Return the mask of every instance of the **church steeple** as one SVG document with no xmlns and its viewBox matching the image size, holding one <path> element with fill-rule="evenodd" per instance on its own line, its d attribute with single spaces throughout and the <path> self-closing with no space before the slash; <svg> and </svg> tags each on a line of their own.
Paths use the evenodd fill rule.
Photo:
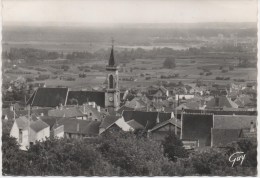
<svg viewBox="0 0 260 178">
<path fill-rule="evenodd" d="M 115 64 L 114 56 L 113 47 L 112 47 L 110 56 L 108 65 L 110 66 L 114 66 Z"/>
<path fill-rule="evenodd" d="M 114 43 L 113 45 L 114 41 L 112 38 L 112 46 L 109 60 L 108 66 L 115 66 L 114 52 L 114 48 L 113 50 L 114 46 Z"/>
<path fill-rule="evenodd" d="M 105 95 L 106 100 L 105 101 L 105 107 L 108 108 L 114 108 L 114 110 L 117 110 L 119 108 L 120 104 L 120 93 L 118 84 L 119 84 L 118 80 L 119 80 L 118 72 L 119 66 L 116 65 L 114 55 L 114 41 L 112 38 L 112 47 L 110 57 L 108 63 L 107 67 L 106 65 L 107 77 L 107 87 Z"/>
</svg>

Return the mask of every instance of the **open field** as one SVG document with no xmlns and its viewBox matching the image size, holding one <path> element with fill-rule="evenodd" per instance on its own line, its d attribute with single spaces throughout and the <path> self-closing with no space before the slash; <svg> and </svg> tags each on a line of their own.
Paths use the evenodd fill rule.
<svg viewBox="0 0 260 178">
<path fill-rule="evenodd" d="M 131 81 L 120 80 L 120 86 L 125 88 L 134 87 L 143 87 L 155 84 L 161 81 L 175 82 L 192 83 L 199 79 L 211 83 L 226 83 L 234 82 L 234 79 L 243 79 L 246 81 L 255 81 L 257 74 L 257 68 L 239 68 L 235 67 L 234 70 L 229 70 L 227 66 L 235 65 L 236 61 L 230 59 L 228 60 L 219 60 L 197 59 L 176 59 L 176 68 L 172 69 L 167 69 L 163 68 L 164 59 L 136 59 L 122 67 L 119 73 L 120 79 L 132 77 L 135 80 Z M 56 87 L 57 86 L 65 86 L 74 89 L 87 89 L 94 87 L 102 86 L 106 78 L 106 74 L 105 67 L 108 60 L 93 60 L 85 63 L 77 64 L 76 62 L 70 65 L 69 71 L 64 71 L 60 74 L 54 74 L 55 69 L 52 68 L 50 64 L 43 64 L 34 66 L 29 69 L 25 66 L 18 67 L 19 71 L 28 72 L 31 74 L 21 74 L 26 78 L 34 78 L 40 75 L 49 75 L 49 79 L 41 80 L 34 79 L 32 83 L 39 82 L 44 82 L 48 86 Z M 4 79 L 13 80 L 19 76 L 18 74 L 4 73 Z M 166 79 L 161 79 L 162 75 L 166 76 L 178 73 L 178 77 Z M 79 71 L 79 66 L 87 66 L 91 69 L 86 72 Z M 199 75 L 204 71 L 200 68 L 208 69 L 212 74 L 207 76 L 205 71 L 203 75 Z M 216 77 L 229 77 L 229 80 L 216 80 Z M 228 72 L 223 73 L 219 66 L 223 66 Z M 80 73 L 85 73 L 86 77 L 82 78 L 78 77 Z M 91 66 L 100 66 L 101 69 L 92 69 Z M 73 81 L 66 80 L 66 77 L 73 78 Z M 37 70 L 41 68 L 41 71 Z"/>
</svg>

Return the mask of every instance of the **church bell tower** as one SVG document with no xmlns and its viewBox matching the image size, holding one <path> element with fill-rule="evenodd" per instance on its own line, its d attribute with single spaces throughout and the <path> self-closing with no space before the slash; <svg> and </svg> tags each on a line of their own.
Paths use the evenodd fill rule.
<svg viewBox="0 0 260 178">
<path fill-rule="evenodd" d="M 112 47 L 110 57 L 108 63 L 107 67 L 106 65 L 107 77 L 107 85 L 105 95 L 105 107 L 108 108 L 114 109 L 116 111 L 119 109 L 120 105 L 120 93 L 118 83 L 119 78 L 118 77 L 118 71 L 119 67 L 116 65 L 114 57 L 114 50 L 113 39 L 112 42 Z"/>
</svg>

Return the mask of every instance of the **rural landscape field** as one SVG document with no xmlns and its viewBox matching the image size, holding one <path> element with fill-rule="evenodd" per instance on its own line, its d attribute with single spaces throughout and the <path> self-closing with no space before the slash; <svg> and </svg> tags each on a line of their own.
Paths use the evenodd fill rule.
<svg viewBox="0 0 260 178">
<path fill-rule="evenodd" d="M 32 83 L 44 83 L 48 86 L 67 86 L 73 88 L 88 89 L 92 87 L 100 87 L 105 81 L 105 64 L 109 55 L 111 44 L 111 39 L 114 38 L 115 42 L 115 57 L 118 63 L 121 67 L 120 78 L 120 82 L 126 89 L 128 86 L 143 87 L 155 84 L 160 81 L 194 83 L 198 81 L 209 83 L 222 83 L 256 81 L 257 70 L 256 67 L 256 43 L 257 39 L 256 34 L 256 28 L 254 24 L 244 23 L 234 25 L 226 23 L 213 24 L 211 23 L 205 23 L 203 27 L 199 24 L 184 25 L 186 24 L 140 25 L 122 25 L 107 27 L 100 26 L 80 27 L 66 27 L 62 28 L 54 27 L 19 27 L 7 26 L 3 28 L 3 55 L 3 63 L 3 75 L 4 83 L 15 79 L 19 76 L 23 76 Z M 175 64 L 174 68 L 164 66 L 164 60 L 169 57 L 174 59 Z M 46 58 L 37 55 L 43 55 L 40 53 L 53 53 L 53 55 Z M 30 55 L 30 50 L 37 50 L 32 53 Z M 13 60 L 7 57 L 8 55 L 15 59 Z M 164 79 L 162 76 L 171 76 Z M 18 53 L 25 53 L 21 55 Z"/>
</svg>

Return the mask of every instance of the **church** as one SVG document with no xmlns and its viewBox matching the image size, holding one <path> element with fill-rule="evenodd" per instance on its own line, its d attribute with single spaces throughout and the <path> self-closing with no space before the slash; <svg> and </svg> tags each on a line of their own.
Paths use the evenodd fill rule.
<svg viewBox="0 0 260 178">
<path fill-rule="evenodd" d="M 96 105 L 106 109 L 111 112 L 119 110 L 120 104 L 120 100 L 119 79 L 118 72 L 119 66 L 116 64 L 114 56 L 114 46 L 112 43 L 112 48 L 106 69 L 107 85 L 105 91 L 73 91 L 66 87 L 60 88 L 55 88 L 41 87 L 36 90 L 32 95 L 27 102 L 27 104 L 34 108 L 45 107 L 49 107 L 53 108 L 62 106 L 83 105 L 84 103 L 95 102 Z"/>
</svg>

